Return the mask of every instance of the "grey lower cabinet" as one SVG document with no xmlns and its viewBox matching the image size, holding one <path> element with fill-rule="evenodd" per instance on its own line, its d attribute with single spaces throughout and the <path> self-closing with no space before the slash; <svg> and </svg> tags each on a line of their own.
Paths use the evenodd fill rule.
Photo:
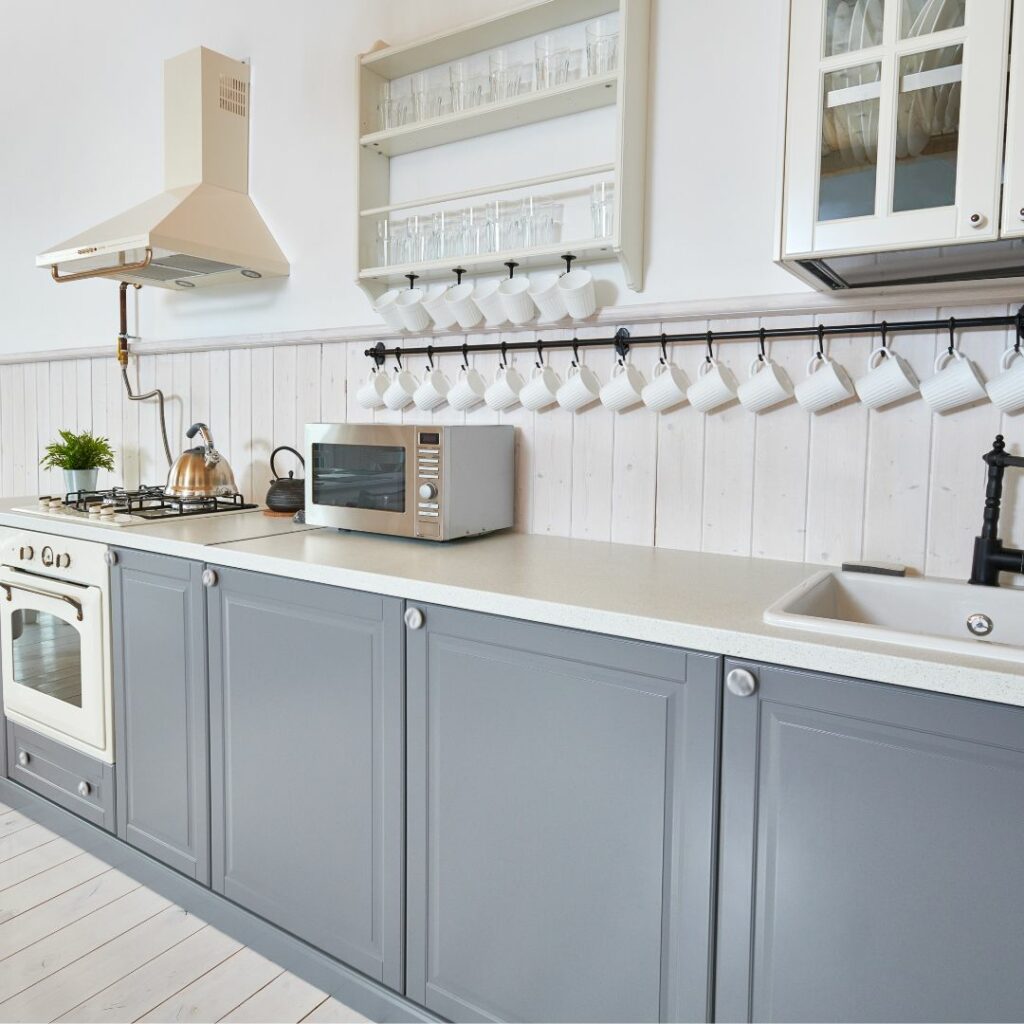
<svg viewBox="0 0 1024 1024">
<path fill-rule="evenodd" d="M 814 673 L 728 662 L 725 669 L 747 668 L 758 684 L 752 696 L 724 696 L 716 1017 L 728 1021 L 1020 1021 L 1024 1009 L 1024 710 Z"/>
<path fill-rule="evenodd" d="M 403 634 L 401 600 L 219 567 L 207 591 L 209 632 L 213 889 L 264 918 L 392 988 L 402 988 L 403 810 Z"/>
<path fill-rule="evenodd" d="M 424 625 L 407 631 L 408 835 L 406 996 L 452 1020 L 632 1021 L 705 1020 L 709 1011 L 710 963 L 720 659 L 657 646 L 435 606 L 421 606 Z"/>
<path fill-rule="evenodd" d="M 127 842 L 202 883 L 210 882 L 210 843 L 205 602 L 201 581 L 202 564 L 181 559 L 124 549 L 115 549 L 116 561 L 111 571 L 118 835 Z"/>
</svg>

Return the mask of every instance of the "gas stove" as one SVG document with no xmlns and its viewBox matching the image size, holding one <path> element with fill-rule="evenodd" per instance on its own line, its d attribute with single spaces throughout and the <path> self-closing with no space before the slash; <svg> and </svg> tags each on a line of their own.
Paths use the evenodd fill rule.
<svg viewBox="0 0 1024 1024">
<path fill-rule="evenodd" d="M 162 486 L 143 486 L 137 489 L 113 488 L 108 490 L 71 492 L 63 496 L 40 496 L 35 506 L 14 508 L 13 511 L 49 517 L 69 518 L 98 525 L 117 527 L 130 527 L 152 522 L 255 510 L 257 505 L 245 502 L 242 494 L 236 493 L 224 496 L 196 498 L 180 498 L 167 495 Z"/>
</svg>

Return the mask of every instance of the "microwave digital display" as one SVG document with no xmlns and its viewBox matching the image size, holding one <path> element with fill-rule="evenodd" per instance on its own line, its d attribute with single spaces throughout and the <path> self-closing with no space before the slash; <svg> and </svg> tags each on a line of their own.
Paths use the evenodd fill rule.
<svg viewBox="0 0 1024 1024">
<path fill-rule="evenodd" d="M 419 436 L 419 443 L 422 445 L 438 446 L 440 442 L 440 434 L 435 432 L 431 433 L 427 433 L 421 432 Z"/>
<path fill-rule="evenodd" d="M 313 463 L 312 474 L 312 494 L 314 503 L 320 505 L 400 513 L 406 511 L 406 451 L 404 446 L 313 443 L 312 448 Z"/>
</svg>

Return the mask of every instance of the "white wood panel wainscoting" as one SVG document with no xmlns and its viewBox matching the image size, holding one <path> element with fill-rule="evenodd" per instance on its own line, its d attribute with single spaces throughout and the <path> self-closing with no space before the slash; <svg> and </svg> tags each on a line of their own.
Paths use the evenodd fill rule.
<svg viewBox="0 0 1024 1024">
<path fill-rule="evenodd" d="M 1014 451 L 1024 450 L 1024 415 L 1005 416 L 988 403 L 937 417 L 919 398 L 876 412 L 854 401 L 812 417 L 792 402 L 756 417 L 735 404 L 705 417 L 688 406 L 661 415 L 642 409 L 615 415 L 599 406 L 574 415 L 556 408 L 536 414 L 518 408 L 500 415 L 483 406 L 465 415 L 445 407 L 435 413 L 366 411 L 354 397 L 369 368 L 367 331 L 360 329 L 352 340 L 253 339 L 216 348 L 205 342 L 181 343 L 181 350 L 138 354 L 130 372 L 139 390 L 165 389 L 172 453 L 186 445 L 184 430 L 193 420 L 208 422 L 244 493 L 262 501 L 270 478 L 268 456 L 277 444 L 302 448 L 302 424 L 312 421 L 506 422 L 517 426 L 517 528 L 523 531 L 732 554 L 829 563 L 862 557 L 898 561 L 933 575 L 965 577 L 982 513 L 984 468 L 980 458 L 1001 431 Z M 60 428 L 89 429 L 109 437 L 118 452 L 117 472 L 101 475 L 101 485 L 161 482 L 166 472 L 154 402 L 128 402 L 113 355 L 89 356 L 0 364 L 0 491 L 6 496 L 61 492 L 60 475 L 38 468 L 41 449 Z M 639 333 L 815 323 L 813 312 L 702 322 L 686 310 L 662 323 L 624 324 Z M 826 313 L 824 322 L 1005 314 L 1017 307 L 1005 304 Z M 963 331 L 959 344 L 988 377 L 997 374 L 1009 331 Z M 948 338 L 944 333 L 893 336 L 892 345 L 926 378 Z M 1009 474 L 1003 521 L 1006 540 L 1024 543 L 1024 474 Z M 862 373 L 875 338 L 838 336 L 828 340 L 828 351 L 856 377 Z M 771 341 L 768 352 L 799 381 L 814 350 L 814 339 Z M 757 349 L 754 342 L 723 343 L 719 354 L 742 379 Z M 693 379 L 705 354 L 701 345 L 675 345 L 669 353 Z M 648 376 L 658 358 L 658 346 L 636 346 L 631 356 Z M 604 380 L 612 367 L 613 352 L 590 350 L 586 359 Z M 471 360 L 489 378 L 498 364 L 497 354 L 478 353 Z M 548 355 L 561 374 L 569 366 L 570 350 Z M 461 357 L 448 354 L 439 363 L 454 378 Z M 538 332 L 517 330 L 502 335 L 512 342 L 536 338 Z M 579 328 L 578 337 L 608 336 L 607 326 Z M 543 339 L 572 336 L 563 329 L 539 331 Z M 531 355 L 519 353 L 519 367 L 530 369 Z"/>
</svg>

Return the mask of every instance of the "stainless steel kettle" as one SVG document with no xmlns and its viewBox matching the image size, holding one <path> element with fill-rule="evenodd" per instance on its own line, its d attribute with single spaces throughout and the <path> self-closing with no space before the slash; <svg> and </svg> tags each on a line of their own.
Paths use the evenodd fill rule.
<svg viewBox="0 0 1024 1024">
<path fill-rule="evenodd" d="M 238 492 L 231 467 L 215 448 L 208 426 L 202 423 L 195 423 L 185 432 L 189 440 L 199 434 L 204 444 L 185 451 L 177 458 L 169 472 L 165 492 L 169 496 L 185 499 L 230 496 Z"/>
</svg>

